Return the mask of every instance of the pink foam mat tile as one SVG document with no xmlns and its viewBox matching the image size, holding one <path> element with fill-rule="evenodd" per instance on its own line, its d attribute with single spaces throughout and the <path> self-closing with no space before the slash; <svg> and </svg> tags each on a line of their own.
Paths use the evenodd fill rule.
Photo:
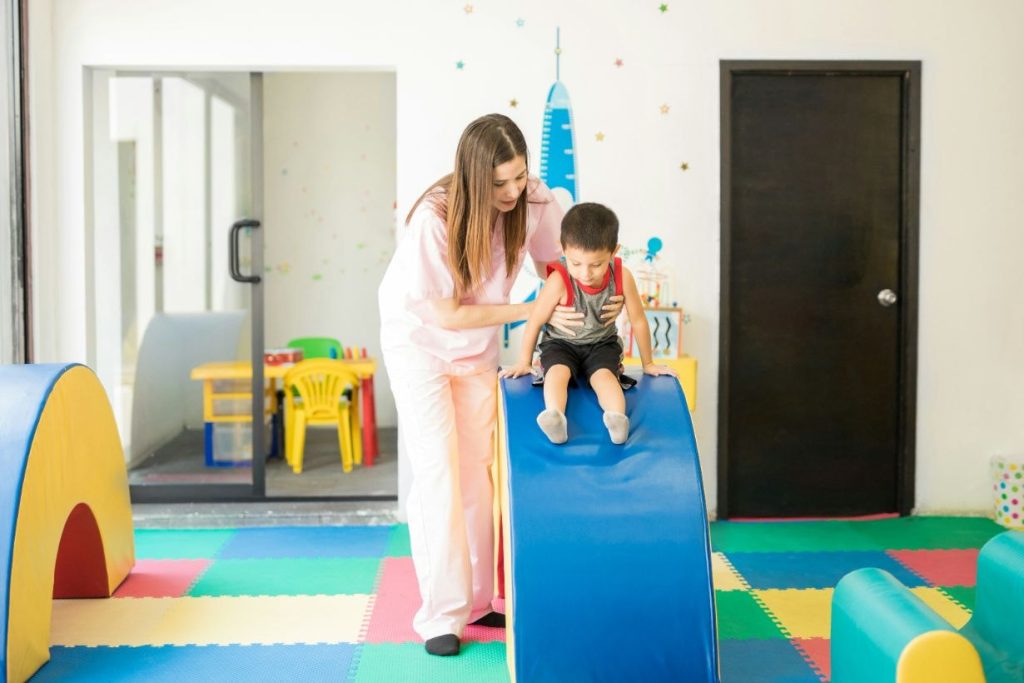
<svg viewBox="0 0 1024 683">
<path fill-rule="evenodd" d="M 933 586 L 976 586 L 978 549 L 946 549 L 944 550 L 889 550 L 889 555 Z"/>
<path fill-rule="evenodd" d="M 412 628 L 413 617 L 421 602 L 415 571 L 410 557 L 389 557 L 383 559 L 380 578 L 371 616 L 365 635 L 365 643 L 394 643 L 421 642 L 420 636 Z M 504 640 L 504 629 L 480 626 L 467 626 L 463 636 L 463 641 L 492 642 Z"/>
<path fill-rule="evenodd" d="M 792 639 L 791 642 L 801 655 L 805 659 L 822 681 L 830 681 L 830 640 L 826 638 L 803 638 L 801 639 Z"/>
<path fill-rule="evenodd" d="M 212 561 L 208 559 L 143 559 L 137 561 L 132 571 L 123 583 L 116 590 L 113 596 L 118 598 L 171 597 L 182 597 L 209 566 Z"/>
</svg>

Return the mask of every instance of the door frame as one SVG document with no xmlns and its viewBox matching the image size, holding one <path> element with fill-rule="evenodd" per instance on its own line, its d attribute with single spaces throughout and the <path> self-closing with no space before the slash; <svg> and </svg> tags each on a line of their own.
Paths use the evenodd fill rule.
<svg viewBox="0 0 1024 683">
<path fill-rule="evenodd" d="M 731 244 L 732 207 L 731 162 L 731 113 L 733 77 L 740 75 L 877 75 L 900 76 L 902 83 L 902 148 L 900 246 L 898 349 L 900 365 L 898 383 L 899 410 L 897 444 L 897 510 L 900 515 L 910 515 L 915 505 L 917 344 L 919 237 L 921 95 L 921 61 L 803 61 L 781 60 L 721 60 L 720 67 L 720 282 L 717 480 L 717 510 L 719 519 L 727 519 L 729 515 L 728 477 L 729 469 L 729 387 Z"/>
</svg>

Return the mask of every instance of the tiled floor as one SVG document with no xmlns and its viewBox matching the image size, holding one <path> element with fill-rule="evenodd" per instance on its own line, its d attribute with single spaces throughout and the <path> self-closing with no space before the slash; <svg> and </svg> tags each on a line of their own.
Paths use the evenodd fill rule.
<svg viewBox="0 0 1024 683">
<path fill-rule="evenodd" d="M 32 681 L 325 681 L 382 682 L 507 681 L 503 629 L 469 627 L 462 656 L 440 659 L 425 655 L 410 626 L 419 598 L 404 526 L 250 528 L 207 530 L 137 530 L 137 567 L 111 600 L 55 600 L 50 661 Z M 829 612 L 832 587 L 845 572 L 865 565 L 887 568 L 957 627 L 968 619 L 973 602 L 974 564 L 979 546 L 1002 529 L 988 520 L 969 518 L 916 518 L 858 522 L 713 523 L 713 557 L 722 674 L 724 683 L 811 683 L 828 679 Z"/>
</svg>

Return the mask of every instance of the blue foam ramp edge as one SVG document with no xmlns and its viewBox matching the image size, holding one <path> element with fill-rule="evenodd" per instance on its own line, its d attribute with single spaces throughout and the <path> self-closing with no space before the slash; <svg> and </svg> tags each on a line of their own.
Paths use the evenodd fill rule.
<svg viewBox="0 0 1024 683">
<path fill-rule="evenodd" d="M 708 523 L 693 428 L 681 387 L 672 377 L 644 377 L 626 395 L 632 431 L 626 445 L 611 445 L 592 389 L 570 389 L 567 412 L 569 443 L 552 446 L 534 422 L 543 405 L 543 391 L 531 386 L 529 378 L 502 381 L 508 477 L 511 592 L 517 680 L 523 683 L 543 681 L 657 681 L 718 682 L 718 662 Z"/>
<path fill-rule="evenodd" d="M 10 605 L 10 579 L 13 566 L 13 549 L 23 481 L 30 451 L 42 412 L 56 382 L 75 364 L 40 364 L 36 365 L 0 365 L 0 577 L 3 581 L 0 593 L 0 670 L 6 671 L 8 634 L 8 613 Z"/>
</svg>

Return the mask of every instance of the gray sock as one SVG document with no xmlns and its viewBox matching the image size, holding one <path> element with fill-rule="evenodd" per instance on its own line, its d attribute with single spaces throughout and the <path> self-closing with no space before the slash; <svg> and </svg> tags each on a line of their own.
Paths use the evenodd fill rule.
<svg viewBox="0 0 1024 683">
<path fill-rule="evenodd" d="M 556 409 L 546 409 L 539 414 L 536 421 L 544 433 L 553 444 L 561 444 L 567 442 L 567 423 L 565 415 Z"/>
<path fill-rule="evenodd" d="M 608 430 L 612 443 L 617 444 L 622 444 L 627 440 L 629 432 L 629 419 L 625 414 L 616 412 L 604 412 L 603 421 Z"/>
</svg>

